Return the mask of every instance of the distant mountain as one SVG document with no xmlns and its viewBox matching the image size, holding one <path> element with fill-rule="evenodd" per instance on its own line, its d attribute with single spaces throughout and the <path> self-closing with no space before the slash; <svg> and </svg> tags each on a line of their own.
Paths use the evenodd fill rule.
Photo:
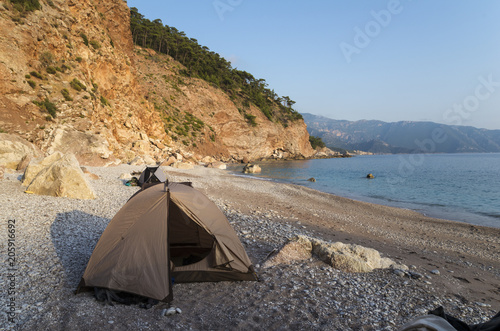
<svg viewBox="0 0 500 331">
<path fill-rule="evenodd" d="M 373 120 L 364 120 L 356 121 L 336 120 L 307 113 L 303 113 L 303 117 L 307 125 L 307 129 L 310 135 L 320 137 L 328 148 L 343 148 L 349 150 L 357 150 L 375 153 L 452 153 L 475 152 L 500 152 L 500 130 L 492 130 L 480 129 L 468 126 L 453 126 L 429 122 L 419 122 L 405 121 L 390 123 Z"/>
</svg>

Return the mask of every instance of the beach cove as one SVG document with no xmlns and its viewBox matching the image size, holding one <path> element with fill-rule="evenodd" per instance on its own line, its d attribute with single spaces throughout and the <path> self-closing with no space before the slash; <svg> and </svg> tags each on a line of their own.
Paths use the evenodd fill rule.
<svg viewBox="0 0 500 331">
<path fill-rule="evenodd" d="M 469 323 L 484 322 L 500 310 L 500 229 L 426 217 L 413 211 L 352 200 L 300 186 L 235 176 L 224 171 L 198 166 L 191 170 L 163 168 L 171 181 L 190 181 L 222 209 L 237 232 L 262 281 L 256 282 L 175 284 L 173 306 L 180 308 L 182 313 L 171 317 L 159 316 L 165 305 L 161 304 L 147 310 L 134 306 L 104 306 L 95 300 L 91 293 L 73 294 L 97 240 L 109 221 L 138 188 L 125 186 L 118 178 L 121 174 L 143 170 L 141 166 L 120 165 L 106 168 L 88 167 L 89 171 L 101 177 L 90 182 L 98 197 L 94 200 L 78 200 L 25 194 L 18 179 L 20 173 L 6 173 L 2 185 L 0 213 L 5 230 L 9 220 L 15 220 L 15 234 L 17 249 L 15 289 L 16 322 L 4 324 L 6 328 L 31 329 L 159 329 L 205 330 L 209 329 L 336 330 L 392 330 L 438 306 L 443 306 L 446 312 Z M 376 249 L 384 256 L 406 265 L 424 277 L 420 279 L 401 277 L 388 269 L 359 274 L 341 272 L 314 258 L 266 268 L 261 267 L 269 253 L 279 248 L 290 238 L 300 234 L 332 242 L 352 243 Z M 7 234 L 6 230 L 2 235 L 2 252 L 6 246 Z M 4 263 L 0 266 L 3 275 L 7 274 L 9 266 Z M 6 309 L 2 309 L 2 319 L 7 322 Z M 8 294 L 2 290 L 2 301 L 6 302 Z M 2 278 L 2 287 L 8 286 L 8 279 Z"/>
</svg>

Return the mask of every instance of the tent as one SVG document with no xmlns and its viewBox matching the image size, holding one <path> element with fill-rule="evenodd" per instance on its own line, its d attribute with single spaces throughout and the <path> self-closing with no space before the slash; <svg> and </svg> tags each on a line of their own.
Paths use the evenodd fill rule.
<svg viewBox="0 0 500 331">
<path fill-rule="evenodd" d="M 186 183 L 172 183 L 164 182 L 139 191 L 120 209 L 110 222 L 98 241 L 91 256 L 77 291 L 95 287 L 130 293 L 162 301 L 168 302 L 172 300 L 172 282 L 191 282 L 241 280 L 258 280 L 250 260 L 230 223 L 218 207 L 203 194 Z"/>
<path fill-rule="evenodd" d="M 146 166 L 146 168 L 141 174 L 138 181 L 138 185 L 142 187 L 144 184 L 151 183 L 162 183 L 166 181 L 167 179 L 165 174 L 159 166 L 153 167 L 155 166 Z"/>
</svg>

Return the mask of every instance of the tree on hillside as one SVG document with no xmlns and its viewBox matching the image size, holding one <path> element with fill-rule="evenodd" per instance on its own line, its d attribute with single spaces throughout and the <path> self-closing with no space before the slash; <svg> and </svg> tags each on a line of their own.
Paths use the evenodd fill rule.
<svg viewBox="0 0 500 331">
<path fill-rule="evenodd" d="M 166 25 L 159 19 L 151 21 L 138 12 L 137 8 L 132 7 L 130 23 L 134 43 L 139 46 L 153 49 L 160 53 L 168 54 L 188 69 L 180 72 L 185 75 L 202 79 L 222 89 L 234 100 L 238 99 L 244 105 L 251 103 L 258 107 L 269 120 L 285 123 L 303 118 L 300 114 L 291 107 L 296 103 L 288 97 L 279 97 L 273 90 L 269 89 L 265 79 L 257 79 L 248 72 L 232 68 L 231 63 L 217 53 L 210 51 L 208 47 L 199 45 L 197 40 L 193 38 L 188 38 L 184 32 Z"/>
<path fill-rule="evenodd" d="M 309 137 L 310 144 L 311 142 L 311 147 L 314 149 L 320 148 L 324 148 L 326 146 L 320 137 L 316 137 L 311 135 Z"/>
</svg>

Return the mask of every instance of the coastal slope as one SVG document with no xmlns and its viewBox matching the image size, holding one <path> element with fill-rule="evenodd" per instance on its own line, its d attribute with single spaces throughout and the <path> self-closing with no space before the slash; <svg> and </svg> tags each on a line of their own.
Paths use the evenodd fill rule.
<svg viewBox="0 0 500 331">
<path fill-rule="evenodd" d="M 305 158 L 313 154 L 305 124 L 301 118 L 284 122 L 269 120 L 256 105 L 249 103 L 243 111 L 237 101 L 220 88 L 197 78 L 182 75 L 184 67 L 172 57 L 134 46 L 130 25 L 130 9 L 124 1 L 100 0 L 78 0 L 66 1 L 54 0 L 42 3 L 39 8 L 30 10 L 7 1 L 0 1 L 0 110 L 0 132 L 17 135 L 32 143 L 46 153 L 57 151 L 76 154 L 81 164 L 98 166 L 129 162 L 138 156 L 147 157 L 160 162 L 176 152 L 193 161 L 198 161 L 207 155 L 223 161 L 238 161 L 265 158 Z"/>
</svg>

